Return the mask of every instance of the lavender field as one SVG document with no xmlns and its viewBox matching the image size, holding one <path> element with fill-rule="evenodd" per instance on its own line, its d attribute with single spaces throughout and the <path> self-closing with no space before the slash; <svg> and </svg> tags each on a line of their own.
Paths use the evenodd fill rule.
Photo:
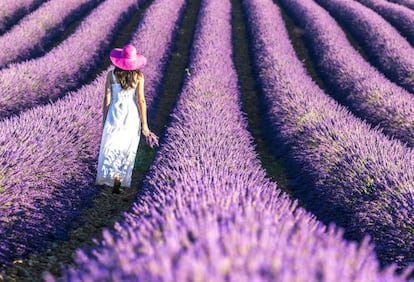
<svg viewBox="0 0 414 282">
<path fill-rule="evenodd" d="M 343 281 L 414 281 L 414 30 L 414 0 L 102 0 L 50 1 L 17 0 L 0 3 L 0 102 L 0 281 Z M 106 73 L 112 69 L 108 59 L 109 50 L 132 42 L 149 61 L 143 70 L 150 128 L 160 137 L 160 146 L 152 149 L 142 141 L 138 149 L 131 188 L 119 195 L 110 193 L 110 188 L 94 185 L 102 126 L 102 105 Z"/>
</svg>

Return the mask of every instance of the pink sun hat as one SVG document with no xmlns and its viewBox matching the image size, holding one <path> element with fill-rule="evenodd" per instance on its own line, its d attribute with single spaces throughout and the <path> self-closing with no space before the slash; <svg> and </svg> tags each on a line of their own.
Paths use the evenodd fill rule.
<svg viewBox="0 0 414 282">
<path fill-rule="evenodd" d="M 109 56 L 112 63 L 117 67 L 124 70 L 136 70 L 141 68 L 145 66 L 147 59 L 143 55 L 139 54 L 134 46 L 130 44 L 126 44 L 123 48 L 116 48 L 112 49 Z"/>
</svg>

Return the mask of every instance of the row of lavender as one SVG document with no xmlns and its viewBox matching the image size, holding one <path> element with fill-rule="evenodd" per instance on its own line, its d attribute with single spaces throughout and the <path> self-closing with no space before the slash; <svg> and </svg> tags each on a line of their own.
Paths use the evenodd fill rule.
<svg viewBox="0 0 414 282">
<path fill-rule="evenodd" d="M 414 49 L 401 34 L 382 17 L 372 10 L 353 0 L 332 1 L 330 0 L 315 0 L 322 6 L 326 8 L 334 17 L 342 22 L 353 36 L 360 42 L 366 53 L 372 59 L 371 62 L 393 81 L 394 81 L 414 94 Z"/>
<path fill-rule="evenodd" d="M 284 145 L 287 150 L 292 169 L 297 169 L 292 175 L 297 176 L 298 186 L 297 194 L 317 216 L 325 222 L 333 221 L 344 227 L 348 238 L 360 239 L 368 233 L 375 243 L 377 253 L 383 263 L 397 262 L 402 267 L 413 261 L 414 221 L 412 216 L 414 203 L 414 153 L 399 141 L 387 139 L 382 133 L 356 118 L 327 95 L 311 80 L 291 45 L 279 11 L 250 19 L 251 34 L 257 71 L 267 106 L 267 115 L 269 130 L 275 148 Z M 303 18 L 311 17 L 306 8 L 313 4 L 306 0 L 280 0 L 290 13 Z"/>
<path fill-rule="evenodd" d="M 407 143 L 410 148 L 414 146 L 414 95 L 390 81 L 381 73 L 367 62 L 352 46 L 345 34 L 329 13 L 313 1 L 300 2 L 300 8 L 293 2 L 287 5 L 289 13 L 300 27 L 304 29 L 304 34 L 306 41 L 312 52 L 311 53 L 316 63 L 316 69 L 324 81 L 332 91 L 331 95 L 344 104 L 356 115 L 375 126 L 379 126 L 386 134 Z"/>
<path fill-rule="evenodd" d="M 411 26 L 414 26 L 414 10 L 408 8 L 404 6 L 389 2 L 385 0 L 357 0 L 366 6 L 374 10 L 392 24 L 414 47 L 414 31 Z"/>
<path fill-rule="evenodd" d="M 100 140 L 102 91 L 106 74 L 102 74 L 91 84 L 84 87 L 53 104 L 32 109 L 19 116 L 0 122 L 0 148 L 0 157 L 3 161 L 0 166 L 0 186 L 2 190 L 0 194 L 0 265 L 4 265 L 33 251 L 44 247 L 51 241 L 64 237 L 70 223 L 79 213 L 81 208 L 90 202 L 91 196 L 97 192 L 97 188 L 94 184 L 96 163 Z M 150 110 L 161 79 L 166 60 L 180 15 L 185 1 L 157 0 L 147 10 L 135 33 L 131 42 L 138 47 L 143 54 L 148 57 L 149 63 L 145 70 L 147 80 L 152 82 L 146 84 L 146 94 Z M 162 17 L 163 21 L 158 20 Z"/>
<path fill-rule="evenodd" d="M 411 9 L 414 9 L 414 1 L 412 0 L 391 0 L 389 1 L 397 4 L 403 5 Z"/>
<path fill-rule="evenodd" d="M 105 0 L 83 21 L 71 36 L 42 57 L 17 64 L 10 64 L 8 68 L 0 69 L 0 84 L 2 88 L 2 94 L 0 98 L 0 119 L 11 116 L 36 105 L 46 103 L 51 100 L 55 100 L 67 91 L 74 90 L 85 82 L 91 72 L 107 53 L 113 37 L 137 6 L 149 0 L 125 0 L 120 2 L 116 0 Z M 24 37 L 18 40 L 26 40 Z"/>
<path fill-rule="evenodd" d="M 17 22 L 24 16 L 29 13 L 40 5 L 41 3 L 47 0 L 15 0 L 11 1 L 0 1 L 0 34 L 4 33 L 7 29 L 14 25 Z"/>
<path fill-rule="evenodd" d="M 284 194 L 266 177 L 255 152 L 251 137 L 247 129 L 247 122 L 241 111 L 236 72 L 232 60 L 231 4 L 228 0 L 204 0 L 200 12 L 191 57 L 190 67 L 193 71 L 185 83 L 175 109 L 163 143 L 150 169 L 132 210 L 124 215 L 124 220 L 116 224 L 114 231 L 104 230 L 103 240 L 91 250 L 78 250 L 76 265 L 65 271 L 62 281 L 335 281 L 402 281 L 403 277 L 396 277 L 390 268 L 380 274 L 374 252 L 366 241 L 358 248 L 355 243 L 346 243 L 335 228 L 328 229 L 318 222 Z M 262 18 L 263 11 L 274 10 L 276 6 L 264 1 L 246 1 L 246 8 L 254 21 Z M 54 277 L 48 275 L 45 281 L 56 281 Z"/>
<path fill-rule="evenodd" d="M 68 0 L 64 1 L 60 0 L 52 0 L 43 4 L 36 10 L 25 17 L 9 31 L 0 37 L 0 46 L 2 46 L 2 52 L 0 52 L 0 69 L 12 62 L 16 62 L 29 59 L 35 56 L 42 56 L 45 52 L 45 48 L 52 45 L 53 39 L 74 21 L 78 20 L 87 12 L 103 0 Z"/>
</svg>

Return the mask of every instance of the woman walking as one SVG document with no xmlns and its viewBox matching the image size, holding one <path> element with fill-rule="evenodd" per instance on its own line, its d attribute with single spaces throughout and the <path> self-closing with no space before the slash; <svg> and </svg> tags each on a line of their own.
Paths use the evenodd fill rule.
<svg viewBox="0 0 414 282">
<path fill-rule="evenodd" d="M 128 44 L 121 49 L 117 47 L 110 52 L 110 59 L 115 68 L 107 73 L 105 87 L 105 93 L 103 107 L 103 130 L 100 148 L 98 163 L 96 183 L 99 185 L 105 185 L 112 186 L 112 193 L 120 193 L 120 187 L 130 187 L 132 172 L 134 165 L 136 153 L 140 139 L 141 130 L 144 136 L 148 138 L 150 134 L 147 122 L 147 109 L 144 94 L 144 76 L 141 70 L 145 65 L 147 60 L 143 55 L 139 54 L 133 45 Z"/>
</svg>

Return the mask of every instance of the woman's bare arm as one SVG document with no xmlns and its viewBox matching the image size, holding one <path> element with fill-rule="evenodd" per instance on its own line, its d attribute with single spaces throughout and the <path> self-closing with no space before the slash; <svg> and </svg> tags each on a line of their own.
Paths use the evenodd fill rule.
<svg viewBox="0 0 414 282">
<path fill-rule="evenodd" d="M 147 121 L 147 107 L 144 92 L 144 77 L 142 76 L 138 83 L 137 90 L 136 88 L 136 93 L 137 101 L 141 118 L 142 132 L 144 136 L 148 136 L 150 132 L 149 133 L 149 129 Z"/>
<path fill-rule="evenodd" d="M 111 74 L 109 71 L 106 78 L 105 87 L 105 93 L 103 103 L 103 127 L 104 125 L 111 101 L 111 95 L 112 91 L 111 86 Z"/>
</svg>

